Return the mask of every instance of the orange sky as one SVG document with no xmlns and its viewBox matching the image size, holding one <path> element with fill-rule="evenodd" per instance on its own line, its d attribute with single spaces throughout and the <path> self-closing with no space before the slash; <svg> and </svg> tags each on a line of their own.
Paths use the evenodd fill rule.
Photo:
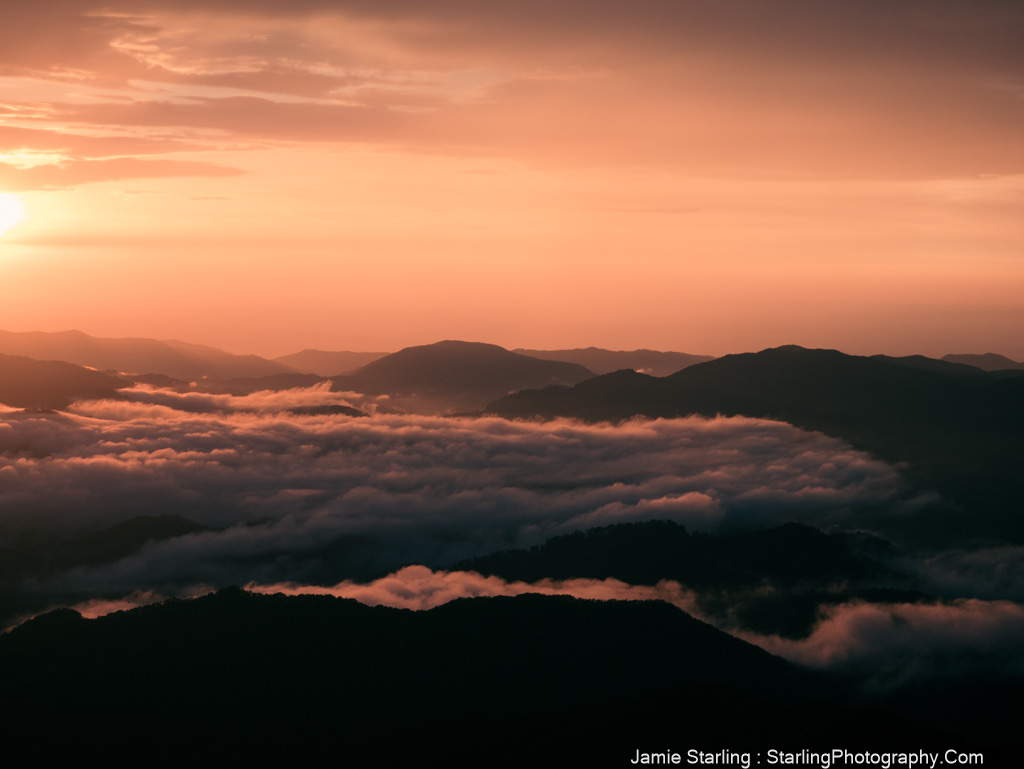
<svg viewBox="0 0 1024 769">
<path fill-rule="evenodd" d="M 304 348 L 388 350 L 450 337 L 529 347 L 651 347 L 717 355 L 791 342 L 861 353 L 998 352 L 1024 360 L 1024 7 L 1018 2 L 927 0 L 681 2 L 677 0 L 520 0 L 516 3 L 341 0 L 44 0 L 8 8 L 0 34 L 0 194 L 18 195 L 28 217 L 0 237 L 0 328 L 17 331 L 77 328 L 98 336 L 173 337 L 272 356 Z"/>
</svg>

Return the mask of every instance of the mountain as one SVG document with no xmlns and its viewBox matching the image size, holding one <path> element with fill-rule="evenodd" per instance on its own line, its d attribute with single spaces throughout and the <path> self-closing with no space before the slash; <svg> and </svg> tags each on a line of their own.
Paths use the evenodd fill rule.
<svg viewBox="0 0 1024 769">
<path fill-rule="evenodd" d="M 585 367 L 596 374 L 604 374 L 623 369 L 631 369 L 654 376 L 665 376 L 697 363 L 713 360 L 713 356 L 695 355 L 677 352 L 667 352 L 644 349 L 629 351 L 616 351 L 593 347 L 562 350 L 540 350 L 514 349 L 516 353 L 547 360 L 554 360 L 575 363 Z"/>
<path fill-rule="evenodd" d="M 742 764 L 739 751 L 847 748 L 854 750 L 984 749 L 988 763 L 1003 765 L 999 742 L 1018 733 L 1020 682 L 979 684 L 971 711 L 1006 722 L 987 744 L 955 722 L 940 731 L 917 718 L 923 712 L 937 721 L 959 701 L 940 691 L 923 705 L 880 696 L 864 702 L 843 679 L 800 669 L 661 602 L 588 601 L 561 596 L 462 598 L 427 611 L 400 610 L 326 596 L 259 595 L 228 588 L 194 600 L 175 600 L 87 620 L 69 608 L 42 615 L 0 637 L 0 698 L 17 705 L 6 714 L 7 748 L 35 748 L 57 735 L 47 757 L 74 758 L 86 741 L 115 728 L 117 739 L 101 740 L 89 750 L 119 766 L 150 756 L 158 766 L 289 765 L 338 760 L 398 766 L 438 756 L 445 766 L 623 766 L 646 751 L 704 751 L 705 763 Z M 928 713 L 937 698 L 943 710 Z"/>
<path fill-rule="evenodd" d="M 920 355 L 898 356 L 875 355 L 870 357 L 875 360 L 881 360 L 905 367 L 942 373 L 953 376 L 973 377 L 984 376 L 984 374 L 978 367 L 944 359 L 940 360 Z"/>
<path fill-rule="evenodd" d="M 826 432 L 891 462 L 911 462 L 908 479 L 922 485 L 936 485 L 970 508 L 989 510 L 985 525 L 1001 527 L 1000 535 L 1024 541 L 1024 520 L 1006 514 L 1024 488 L 1016 466 L 1024 448 L 1024 375 L 1008 376 L 980 371 L 972 376 L 951 362 L 874 358 L 847 355 L 833 350 L 812 350 L 791 346 L 725 357 L 695 365 L 662 379 L 625 371 L 600 376 L 571 387 L 524 391 L 499 399 L 488 406 L 486 412 L 512 418 L 574 417 L 590 421 L 619 420 L 637 416 L 657 417 L 735 415 L 782 420 L 802 428 Z M 982 519 L 963 517 L 951 522 L 947 534 L 973 532 Z"/>
<path fill-rule="evenodd" d="M 76 400 L 84 398 L 114 398 L 117 390 L 131 384 L 125 380 L 63 361 L 41 361 L 26 357 L 0 354 L 0 403 L 19 408 L 54 410 L 63 409 Z"/>
<path fill-rule="evenodd" d="M 211 347 L 172 340 L 162 341 L 143 338 L 105 338 L 93 337 L 77 330 L 59 332 L 18 332 L 0 331 L 0 354 L 27 356 L 39 360 L 60 360 L 97 369 L 139 374 L 155 373 L 182 379 L 255 377 L 294 372 L 290 367 L 252 355 L 236 355 Z"/>
<path fill-rule="evenodd" d="M 406 348 L 369 364 L 350 375 L 333 377 L 333 389 L 354 391 L 375 395 L 386 394 L 407 409 L 437 412 L 478 409 L 497 397 L 520 389 L 543 387 L 554 384 L 573 384 L 592 377 L 592 372 L 578 364 L 544 360 L 514 353 L 496 345 L 458 341 L 444 341 L 433 344 Z"/>
<path fill-rule="evenodd" d="M 1017 362 L 999 354 L 991 353 L 983 354 L 952 354 L 944 356 L 942 360 L 971 366 L 987 371 L 1014 370 L 1024 370 L 1024 362 Z"/>
<path fill-rule="evenodd" d="M 855 440 L 861 435 L 875 437 L 877 422 L 893 427 L 939 418 L 944 424 L 996 426 L 1005 419 L 1018 424 L 1024 417 L 1024 405 L 1012 397 L 1024 381 L 1024 376 L 1005 378 L 988 374 L 966 375 L 961 367 L 936 361 L 934 367 L 907 364 L 907 360 L 850 356 L 834 350 L 813 350 L 791 346 L 723 357 L 687 368 L 668 377 L 656 378 L 625 370 L 596 377 L 570 388 L 551 388 L 514 393 L 490 404 L 486 411 L 507 417 L 572 416 L 590 421 L 613 420 L 639 415 L 654 417 L 722 414 L 781 419 L 809 429 L 818 429 Z"/>
<path fill-rule="evenodd" d="M 277 357 L 274 361 L 297 371 L 312 373 L 326 377 L 345 374 L 352 372 L 389 354 L 385 352 L 325 351 L 313 349 L 305 349 L 300 352 Z"/>
<path fill-rule="evenodd" d="M 529 549 L 506 550 L 456 563 L 451 569 L 497 576 L 509 582 L 537 583 L 545 579 L 616 579 L 632 585 L 654 585 L 669 579 L 695 591 L 693 598 L 703 615 L 712 618 L 718 626 L 732 626 L 759 633 L 794 638 L 807 638 L 827 607 L 858 601 L 915 602 L 932 599 L 913 588 L 911 579 L 855 552 L 847 538 L 795 523 L 760 531 L 749 531 L 715 536 L 688 532 L 684 526 L 666 520 L 618 524 L 560 535 Z"/>
<path fill-rule="evenodd" d="M 88 620 L 68 609 L 41 616 L 0 637 L 0 698 L 19 705 L 6 716 L 7 741 L 33 744 L 43 733 L 62 736 L 55 744 L 80 745 L 82 739 L 116 727 L 118 738 L 105 742 L 101 754 L 125 757 L 152 755 L 171 765 L 225 765 L 231 757 L 247 765 L 303 764 L 314 755 L 368 758 L 391 766 L 396 750 L 419 758 L 450 755 L 445 766 L 479 766 L 483 754 L 488 766 L 525 765 L 541 751 L 569 749 L 573 758 L 558 765 L 579 766 L 613 747 L 628 759 L 655 737 L 642 722 L 610 741 L 608 730 L 669 689 L 677 700 L 659 725 L 676 728 L 684 716 L 689 730 L 728 736 L 719 720 L 739 705 L 746 712 L 760 709 L 762 698 L 773 704 L 744 726 L 744 742 L 752 737 L 808 735 L 823 727 L 833 739 L 840 734 L 811 712 L 811 697 L 835 697 L 822 680 L 661 602 L 598 602 L 555 596 L 462 599 L 422 612 L 368 606 L 327 596 L 254 595 L 235 588 L 187 601 L 172 601 Z M 713 704 L 695 709 L 691 698 L 707 695 Z M 812 718 L 794 718 L 797 708 Z"/>
</svg>

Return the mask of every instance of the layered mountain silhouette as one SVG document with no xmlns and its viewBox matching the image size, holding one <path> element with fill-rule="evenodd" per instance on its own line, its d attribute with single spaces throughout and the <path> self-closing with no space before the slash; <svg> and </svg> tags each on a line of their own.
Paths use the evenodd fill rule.
<svg viewBox="0 0 1024 769">
<path fill-rule="evenodd" d="M 130 385 L 123 379 L 66 362 L 49 360 L 41 361 L 22 356 L 0 355 L 0 403 L 19 408 L 50 410 L 63 409 L 76 400 L 86 398 L 113 398 L 119 389 Z"/>
<path fill-rule="evenodd" d="M 512 352 L 548 360 L 556 360 L 575 363 L 583 366 L 596 374 L 603 374 L 624 369 L 631 369 L 654 376 L 666 376 L 694 364 L 711 360 L 713 356 L 685 354 L 687 353 L 641 349 L 626 351 L 616 351 L 593 347 L 562 350 L 542 350 L 516 349 Z"/>
<path fill-rule="evenodd" d="M 496 345 L 449 340 L 428 345 L 409 347 L 374 361 L 350 375 L 333 377 L 333 389 L 354 391 L 374 395 L 385 394 L 397 398 L 396 402 L 411 410 L 445 411 L 478 409 L 495 398 L 517 390 L 558 384 L 570 385 L 592 377 L 592 372 L 577 364 L 539 359 L 511 352 Z"/>
<path fill-rule="evenodd" d="M 307 372 L 325 377 L 347 374 L 389 354 L 385 352 L 326 351 L 314 349 L 306 349 L 297 353 L 276 357 L 274 361 L 298 371 Z"/>
<path fill-rule="evenodd" d="M 872 358 L 791 346 L 725 357 L 695 365 L 661 379 L 625 370 L 589 379 L 573 387 L 554 387 L 511 394 L 490 404 L 485 412 L 512 418 L 574 417 L 590 421 L 621 420 L 636 416 L 659 417 L 735 415 L 782 420 L 805 429 L 817 430 L 842 438 L 891 462 L 911 462 L 910 480 L 939 487 L 964 504 L 987 511 L 992 534 L 1024 539 L 1024 521 L 1005 512 L 1024 489 L 1017 467 L 1024 448 L 1024 376 L 989 373 L 950 362 L 913 358 Z M 967 534 L 978 521 L 960 520 L 953 528 Z"/>
<path fill-rule="evenodd" d="M 871 695 L 837 672 L 827 676 L 793 666 L 663 603 L 589 602 L 560 596 L 463 599 L 420 613 L 324 597 L 261 596 L 230 588 L 193 601 L 171 601 L 90 621 L 67 609 L 45 614 L 0 637 L 0 702 L 8 703 L 5 734 L 10 752 L 64 750 L 61 763 L 80 759 L 81 744 L 113 764 L 215 765 L 368 762 L 396 765 L 438 755 L 444 765 L 626 765 L 639 750 L 807 748 L 985 749 L 986 764 L 999 766 L 1001 745 L 1018 760 L 1024 693 L 1015 659 L 957 675 L 955 664 Z M 841 533 L 792 524 L 762 531 L 729 529 L 711 537 L 663 520 L 615 525 L 559 536 L 531 549 L 497 552 L 455 566 L 510 580 L 616 579 L 640 586 L 673 579 L 694 592 L 694 610 L 724 628 L 803 644 L 828 611 L 846 606 L 934 604 L 919 580 L 947 600 L 982 598 L 987 572 L 962 589 L 928 583 L 921 564 L 963 546 L 986 558 L 1006 558 L 1006 584 L 1015 579 L 1014 544 L 1024 542 L 1019 465 L 1024 433 L 1024 374 L 997 362 L 990 371 L 959 358 L 865 357 L 789 346 L 695 363 L 660 378 L 636 372 L 680 359 L 628 357 L 649 351 L 553 351 L 591 354 L 594 368 L 621 363 L 625 369 L 599 375 L 572 361 L 544 360 L 487 344 L 447 341 L 382 356 L 350 375 L 331 377 L 333 389 L 364 392 L 408 410 L 447 413 L 481 408 L 511 418 L 573 417 L 590 421 L 723 414 L 777 419 L 837 436 L 899 465 L 911 484 L 907 496 L 857 515 L 865 531 L 902 531 L 890 541 L 860 531 Z M 66 362 L 0 354 L 0 403 L 27 409 L 61 409 L 79 398 L 112 398 L 132 381 L 191 391 L 243 393 L 315 385 L 323 374 L 259 369 L 265 363 L 196 345 L 145 340 L 100 340 L 72 331 L 65 335 L 4 335 L 0 342 L 62 339 L 68 354 L 93 346 L 94 367 L 146 372 L 122 378 Z M 130 589 L 185 590 L 181 585 L 90 581 L 96 575 L 130 574 L 146 555 L 222 531 L 191 521 L 189 509 L 147 516 L 145 495 L 130 519 L 74 532 L 12 529 L 0 544 L 0 617 L 11 621 L 56 605 L 123 597 Z M 388 545 L 383 537 L 355 535 L 322 540 L 296 557 L 310 558 L 309 585 L 378 577 L 362 555 Z M 3 448 L 12 463 L 50 460 L 45 449 L 20 440 Z M 288 409 L 297 416 L 362 413 L 345 405 L 310 403 Z M 270 561 L 242 550 L 224 556 L 261 573 Z M 226 530 L 241 541 L 259 518 Z M 38 414 L 9 412 L 8 421 L 35 419 Z M 46 419 L 72 424 L 74 417 L 47 414 Z"/>
<path fill-rule="evenodd" d="M 161 374 L 180 379 L 258 377 L 274 374 L 294 373 L 294 368 L 253 355 L 235 355 L 213 347 L 170 340 L 161 341 L 143 338 L 102 338 L 90 336 L 80 331 L 73 330 L 62 332 L 17 332 L 0 331 L 0 353 L 25 356 L 41 360 L 59 360 L 101 370 L 140 374 Z"/>
</svg>

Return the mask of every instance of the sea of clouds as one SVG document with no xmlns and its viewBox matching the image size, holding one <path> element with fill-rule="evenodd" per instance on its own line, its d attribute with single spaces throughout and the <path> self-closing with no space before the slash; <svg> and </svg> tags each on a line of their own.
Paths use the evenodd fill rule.
<svg viewBox="0 0 1024 769">
<path fill-rule="evenodd" d="M 318 387 L 240 396 L 212 395 L 137 387 L 120 400 L 85 401 L 58 415 L 9 410 L 0 413 L 0 531 L 8 535 L 33 531 L 70 540 L 138 516 L 177 514 L 209 529 L 150 543 L 120 559 L 39 577 L 33 589 L 83 597 L 76 606 L 88 616 L 232 583 L 273 592 L 322 592 L 403 608 L 428 609 L 453 598 L 530 592 L 565 593 L 585 598 L 666 600 L 699 616 L 697 596 L 677 582 L 638 587 L 613 580 L 577 580 L 516 583 L 447 568 L 459 560 L 507 548 L 535 545 L 560 533 L 620 522 L 667 519 L 710 533 L 800 521 L 824 528 L 869 529 L 873 520 L 914 511 L 922 502 L 908 497 L 898 469 L 830 437 L 779 422 L 737 417 L 638 420 L 618 425 L 384 414 L 373 399 Z M 958 653 L 980 643 L 993 646 L 983 658 L 1007 668 L 1003 656 L 1024 642 L 1024 609 L 1014 601 L 1022 585 L 1019 548 L 1001 546 L 941 553 L 903 565 L 947 597 L 933 604 L 842 604 L 825 611 L 809 638 L 787 639 L 723 627 L 772 652 L 809 666 L 877 669 L 883 653 L 911 676 L 914 662 Z M 354 406 L 369 416 L 296 415 L 291 409 L 328 405 Z"/>
</svg>

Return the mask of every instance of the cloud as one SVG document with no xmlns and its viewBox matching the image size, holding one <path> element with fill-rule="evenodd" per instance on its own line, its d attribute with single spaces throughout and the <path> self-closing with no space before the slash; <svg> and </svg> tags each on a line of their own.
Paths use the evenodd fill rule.
<svg viewBox="0 0 1024 769">
<path fill-rule="evenodd" d="M 71 538 L 140 515 L 175 514 L 217 529 L 150 544 L 117 563 L 85 568 L 67 577 L 68 585 L 116 585 L 131 589 L 163 584 L 306 580 L 326 583 L 381 574 L 412 562 L 438 566 L 501 549 L 536 544 L 556 534 L 600 524 L 666 517 L 707 532 L 730 526 L 770 526 L 788 520 L 853 522 L 875 510 L 889 510 L 903 491 L 897 471 L 835 440 L 776 422 L 739 418 L 638 421 L 619 426 L 380 415 L 367 418 L 291 415 L 288 408 L 327 403 L 367 408 L 357 395 L 314 388 L 232 397 L 135 388 L 125 401 L 84 401 L 60 418 L 24 415 L 0 421 L 0 531 L 38 529 Z"/>
<path fill-rule="evenodd" d="M 433 3 L 295 2 L 122 3 L 65 2 L 23 9 L 0 32 L 0 73 L 91 85 L 90 101 L 64 94 L 10 100 L 9 109 L 34 110 L 43 126 L 89 125 L 97 132 L 123 136 L 125 127 L 145 127 L 168 138 L 211 129 L 217 137 L 253 137 L 273 141 L 367 143 L 404 150 L 511 157 L 546 164 L 635 164 L 679 167 L 700 174 L 929 178 L 1024 171 L 1018 96 L 1024 11 L 1010 3 L 986 2 L 967 19 L 956 1 L 929 3 L 927 9 L 871 2 L 834 7 L 794 0 L 769 5 L 743 0 L 703 5 L 651 0 L 626 6 L 611 2 Z M 100 85 L 121 93 L 98 93 Z"/>
<path fill-rule="evenodd" d="M 167 137 L 92 136 L 55 130 L 43 130 L 10 126 L 0 126 L 0 148 L 10 148 L 18 150 L 4 158 L 12 165 L 26 164 L 35 165 L 40 156 L 55 155 L 64 160 L 87 160 L 108 159 L 112 156 L 128 154 L 154 155 L 167 153 L 196 151 L 204 148 L 202 144 L 191 143 Z"/>
<path fill-rule="evenodd" d="M 310 586 L 291 583 L 245 585 L 248 591 L 263 593 L 282 593 L 288 595 L 316 594 L 355 599 L 368 605 L 378 605 L 415 610 L 427 610 L 459 598 L 498 596 L 514 596 L 529 593 L 548 595 L 568 595 L 589 600 L 663 600 L 693 613 L 696 606 L 692 593 L 675 582 L 666 581 L 654 586 L 636 586 L 614 579 L 542 580 L 534 583 L 508 582 L 499 577 L 481 575 L 475 572 L 455 571 L 437 571 L 418 565 L 407 567 L 369 583 L 345 581 L 331 587 Z"/>
<path fill-rule="evenodd" d="M 1024 606 L 1015 602 L 962 599 L 957 601 L 913 604 L 882 604 L 860 603 L 845 604 L 827 609 L 810 638 L 797 640 L 739 632 L 739 636 L 793 662 L 819 669 L 841 669 L 853 674 L 869 687 L 887 689 L 910 681 L 983 674 L 1024 676 L 1024 658 L 1019 654 L 1024 645 Z"/>
<path fill-rule="evenodd" d="M 255 413 L 280 414 L 296 408 L 315 406 L 344 406 L 367 409 L 372 412 L 377 398 L 346 391 L 332 391 L 330 383 L 326 382 L 311 387 L 282 390 L 261 390 L 242 396 L 197 392 L 181 392 L 171 389 L 142 385 L 118 391 L 123 400 L 115 401 L 95 401 L 73 404 L 69 412 L 79 415 L 109 420 L 126 420 L 138 416 L 164 416 L 172 419 L 181 416 L 177 412 L 222 414 L 239 413 Z M 148 406 L 161 406 L 163 410 L 153 410 Z"/>
<path fill-rule="evenodd" d="M 952 597 L 971 596 L 982 598 L 1003 598 L 1024 602 L 1024 547 L 1017 545 L 952 550 L 931 555 L 924 559 L 904 558 L 896 562 L 898 568 L 917 575 L 925 589 L 933 594 Z"/>
<path fill-rule="evenodd" d="M 58 165 L 54 164 L 37 165 L 30 168 L 17 168 L 0 162 L 0 185 L 7 189 L 18 191 L 67 188 L 85 183 L 137 178 L 196 177 L 218 177 L 235 176 L 241 174 L 240 170 L 213 163 L 176 160 L 146 160 L 135 158 L 118 158 L 120 159 L 68 161 Z"/>
</svg>

